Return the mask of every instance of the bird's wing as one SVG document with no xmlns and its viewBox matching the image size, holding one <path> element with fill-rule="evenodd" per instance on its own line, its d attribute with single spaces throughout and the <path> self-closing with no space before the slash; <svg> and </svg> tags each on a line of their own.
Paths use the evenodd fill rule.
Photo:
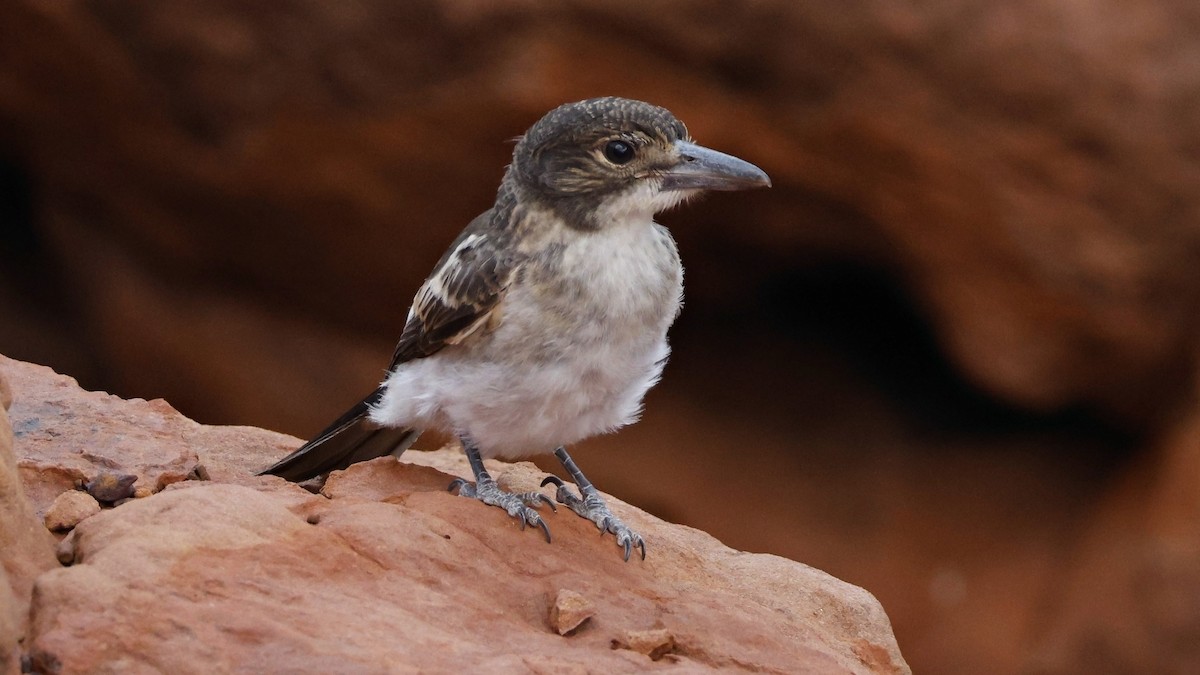
<svg viewBox="0 0 1200 675">
<path fill-rule="evenodd" d="M 502 253 L 506 249 L 498 239 L 506 234 L 489 227 L 494 212 L 489 210 L 474 220 L 450 247 L 418 292 L 395 352 L 391 368 L 406 361 L 431 355 L 447 345 L 460 343 L 479 331 L 482 326 L 499 321 L 499 308 L 505 292 L 517 269 L 513 255 Z M 420 430 L 382 425 L 370 419 L 370 410 L 380 400 L 385 390 L 381 387 L 357 404 L 314 439 L 259 474 L 278 475 L 292 481 L 301 481 L 375 457 L 402 452 L 416 440 Z"/>
<path fill-rule="evenodd" d="M 517 267 L 513 256 L 502 251 L 496 230 L 486 227 L 494 212 L 488 211 L 476 218 L 453 243 L 431 275 L 418 291 L 405 326 L 394 353 L 391 368 L 410 360 L 431 355 L 446 346 L 463 342 L 487 325 L 495 326 L 499 319 L 499 306 Z"/>
</svg>

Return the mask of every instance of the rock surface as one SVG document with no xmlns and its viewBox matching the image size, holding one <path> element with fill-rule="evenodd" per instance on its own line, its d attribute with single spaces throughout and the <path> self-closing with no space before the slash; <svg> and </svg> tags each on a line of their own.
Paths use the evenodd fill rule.
<svg viewBox="0 0 1200 675">
<path fill-rule="evenodd" d="M 13 435 L 9 419 L 8 410 L 12 401 L 12 392 L 4 368 L 0 366 L 0 673 L 14 673 L 19 670 L 20 646 L 26 632 L 30 595 L 34 580 L 40 573 L 57 566 L 54 556 L 54 540 L 41 523 L 25 494 L 18 474 Z"/>
<path fill-rule="evenodd" d="M 87 518 L 100 512 L 101 508 L 100 504 L 90 493 L 74 490 L 69 490 L 59 495 L 48 508 L 43 520 L 47 529 L 53 532 L 63 532 L 68 531 Z"/>
<path fill-rule="evenodd" d="M 572 590 L 563 588 L 557 592 L 550 610 L 550 625 L 561 635 L 565 635 L 574 631 L 595 614 L 594 604 L 583 595 Z"/>
<path fill-rule="evenodd" d="M 1173 419 L 1168 431 L 1155 441 L 1155 452 L 1143 456 L 1107 493 L 1098 505 L 1096 517 L 1081 534 L 1077 564 L 1057 590 L 1065 598 L 1052 614 L 1034 652 L 1033 669 L 1045 672 L 1117 672 L 1200 673 L 1200 439 L 1200 390 L 1190 414 Z"/>
<path fill-rule="evenodd" d="M 564 509 L 548 516 L 555 542 L 547 545 L 537 532 L 522 530 L 502 512 L 446 492 L 450 479 L 469 470 L 460 451 L 410 452 L 403 463 L 384 457 L 332 475 L 318 495 L 278 478 L 250 475 L 298 441 L 268 431 L 202 427 L 159 402 L 125 401 L 81 390 L 47 369 L 4 359 L 0 371 L 14 384 L 13 424 L 29 431 L 17 439 L 24 461 L 33 484 L 43 472 L 51 485 L 80 459 L 64 449 L 98 441 L 108 462 L 146 478 L 156 451 L 174 468 L 182 456 L 199 458 L 212 480 L 173 481 L 157 494 L 127 501 L 81 522 L 64 544 L 73 550 L 73 565 L 40 574 L 33 595 L 28 651 L 37 672 L 112 673 L 141 669 L 163 672 L 386 672 L 472 668 L 487 672 L 625 671 L 680 667 L 765 672 L 908 672 L 882 608 L 870 594 L 816 570 L 775 556 L 737 552 L 697 530 L 665 523 L 615 499 L 610 503 L 651 542 L 648 560 L 624 563 L 611 537 L 599 537 L 593 525 Z M 564 637 L 549 619 L 564 589 L 589 598 L 592 618 Z M 543 474 L 530 464 L 492 465 L 516 489 L 536 489 Z M 52 417 L 38 401 L 52 392 L 62 414 Z M 139 437 L 139 447 L 100 440 Z"/>
</svg>

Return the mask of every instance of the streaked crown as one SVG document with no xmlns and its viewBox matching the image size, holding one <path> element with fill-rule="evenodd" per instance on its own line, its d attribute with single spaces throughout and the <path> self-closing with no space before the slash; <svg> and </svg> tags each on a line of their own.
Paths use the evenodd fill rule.
<svg viewBox="0 0 1200 675">
<path fill-rule="evenodd" d="M 515 147 L 512 169 L 515 178 L 524 189 L 547 201 L 616 192 L 643 178 L 678 163 L 673 150 L 676 141 L 689 139 L 687 129 L 672 113 L 664 108 L 640 101 L 615 97 L 604 97 L 562 105 L 549 112 L 530 128 Z"/>
</svg>

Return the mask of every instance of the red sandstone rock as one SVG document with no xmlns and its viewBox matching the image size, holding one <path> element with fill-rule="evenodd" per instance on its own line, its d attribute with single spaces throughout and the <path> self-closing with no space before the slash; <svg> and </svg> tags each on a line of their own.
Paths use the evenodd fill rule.
<svg viewBox="0 0 1200 675">
<path fill-rule="evenodd" d="M 609 503 L 650 542 L 649 559 L 624 563 L 613 540 L 565 509 L 547 516 L 555 539 L 551 545 L 500 511 L 446 492 L 452 477 L 469 471 L 459 449 L 408 453 L 404 463 L 385 457 L 332 474 L 319 496 L 277 478 L 250 474 L 299 441 L 261 430 L 201 427 L 165 406 L 89 393 L 43 368 L 0 359 L 0 371 L 14 383 L 14 425 L 60 432 L 20 438 L 28 473 L 59 473 L 56 463 L 75 460 L 62 450 L 87 441 L 105 448 L 108 462 L 143 476 L 155 448 L 183 448 L 206 467 L 211 480 L 175 482 L 157 494 L 127 501 L 78 523 L 60 556 L 74 564 L 39 575 L 33 595 L 28 653 L 38 671 L 106 673 L 146 667 L 161 672 L 392 672 L 410 669 L 555 672 L 626 671 L 686 665 L 695 670 L 908 672 L 882 608 L 869 593 L 801 564 L 773 556 L 736 552 L 700 531 L 665 523 L 612 497 Z M 572 589 L 591 600 L 591 618 L 564 637 L 547 618 L 563 589 Z M 543 474 L 531 465 L 488 462 L 491 470 L 515 489 L 536 489 Z M 62 422 L 25 398 L 50 395 L 69 419 Z M 143 438 L 140 446 L 104 441 L 106 436 Z M 163 452 L 174 467 L 179 451 Z"/>
<path fill-rule="evenodd" d="M 47 528 L 52 531 L 59 532 L 70 530 L 85 519 L 100 512 L 101 507 L 98 501 L 88 493 L 76 490 L 69 490 L 56 497 L 47 510 L 43 520 Z"/>
<path fill-rule="evenodd" d="M 756 669 L 873 672 L 853 651 L 860 639 L 876 644 L 893 657 L 884 672 L 905 670 L 878 605 L 867 594 L 794 562 L 733 552 L 699 532 L 634 518 L 654 539 L 654 556 L 644 564 L 628 565 L 585 523 L 552 517 L 557 540 L 549 546 L 495 513 L 443 491 L 415 490 L 404 480 L 408 467 L 386 459 L 350 471 L 387 473 L 397 490 L 387 501 L 318 498 L 274 480 L 262 488 L 205 483 L 131 502 L 82 523 L 76 530 L 75 566 L 41 576 L 37 586 L 32 649 L 36 664 L 60 663 L 67 672 L 107 670 L 125 663 L 147 663 L 164 672 L 189 672 L 200 662 L 210 672 L 288 670 L 352 672 L 403 669 L 490 669 L 510 658 L 555 658 L 591 668 L 622 670 L 652 665 L 610 649 L 611 640 L 666 622 L 675 638 L 671 651 L 692 664 Z M 566 639 L 546 624 L 546 613 L 559 587 L 583 587 L 597 597 L 595 618 Z M 316 507 L 322 515 L 314 526 L 303 513 Z"/>
<path fill-rule="evenodd" d="M 4 371 L 0 367 L 0 673 L 16 673 L 19 669 L 20 644 L 26 633 L 31 588 L 35 577 L 45 570 L 55 567 L 53 539 L 37 517 L 22 488 L 18 474 L 12 433 L 7 410 L 11 401 L 11 390 Z"/>
<path fill-rule="evenodd" d="M 93 481 L 99 485 L 125 474 L 137 476 L 135 495 L 147 496 L 198 471 L 200 464 L 194 448 L 200 443 L 209 443 L 224 462 L 218 461 L 218 475 L 224 478 L 249 474 L 295 442 L 282 435 L 259 431 L 250 441 L 239 427 L 204 427 L 182 416 L 164 401 L 124 400 L 107 394 L 81 391 L 71 378 L 53 373 L 48 368 L 12 360 L 0 355 L 0 373 L 4 373 L 15 391 L 12 409 L 16 437 L 21 446 L 20 471 L 27 493 L 41 515 L 61 493 Z"/>
<path fill-rule="evenodd" d="M 613 638 L 611 642 L 614 649 L 627 649 L 644 655 L 653 661 L 658 661 L 668 654 L 673 653 L 677 646 L 675 637 L 671 631 L 665 628 L 658 628 L 646 630 L 627 630 L 619 637 Z"/>
<path fill-rule="evenodd" d="M 554 598 L 550 611 L 549 620 L 552 627 L 561 635 L 565 635 L 576 630 L 596 613 L 593 603 L 583 595 L 570 589 L 559 589 Z"/>
<path fill-rule="evenodd" d="M 6 411 L 8 410 L 12 402 L 12 393 L 11 388 L 6 379 L 2 376 L 0 376 L 0 407 Z"/>
<path fill-rule="evenodd" d="M 4 568 L 0 566 L 0 673 L 7 675 L 20 672 L 21 642 L 24 638 L 27 619 L 22 610 L 28 606 L 28 598 L 18 598 L 14 593 L 10 579 Z"/>
</svg>

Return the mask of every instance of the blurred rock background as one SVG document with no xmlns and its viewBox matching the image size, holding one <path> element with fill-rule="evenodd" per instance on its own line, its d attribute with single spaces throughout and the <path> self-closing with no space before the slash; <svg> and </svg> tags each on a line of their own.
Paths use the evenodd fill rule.
<svg viewBox="0 0 1200 675">
<path fill-rule="evenodd" d="M 253 424 L 304 436 L 315 432 L 380 379 L 412 293 L 460 227 L 490 204 L 516 135 L 557 103 L 608 93 L 646 99 L 673 109 L 701 142 L 759 163 L 776 182 L 771 191 L 713 196 L 662 218 L 677 235 L 688 270 L 688 303 L 674 333 L 675 355 L 639 426 L 580 446 L 575 455 L 602 488 L 668 518 L 703 528 L 735 547 L 781 553 L 875 592 L 891 616 L 901 649 L 916 672 L 1195 672 L 1200 669 L 1200 424 L 1196 360 L 1200 347 L 1200 5 L 1180 0 L 849 2 L 626 2 L 319 1 L 41 2 L 6 0 L 0 39 L 0 353 L 53 366 L 91 388 L 168 401 L 201 422 Z"/>
</svg>

